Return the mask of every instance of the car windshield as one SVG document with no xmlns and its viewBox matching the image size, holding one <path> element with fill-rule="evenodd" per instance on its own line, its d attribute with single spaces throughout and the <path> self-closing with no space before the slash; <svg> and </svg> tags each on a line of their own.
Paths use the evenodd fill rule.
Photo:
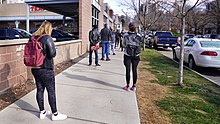
<svg viewBox="0 0 220 124">
<path fill-rule="evenodd" d="M 209 47 L 216 48 L 220 48 L 220 42 L 216 41 L 200 41 L 201 47 Z"/>
<path fill-rule="evenodd" d="M 169 32 L 156 32 L 156 34 L 155 35 L 159 37 L 172 37 L 172 34 Z"/>
<path fill-rule="evenodd" d="M 69 36 L 68 33 L 66 33 L 62 31 L 56 31 L 65 36 Z"/>
<path fill-rule="evenodd" d="M 186 35 L 191 38 L 195 36 L 193 35 Z"/>
<path fill-rule="evenodd" d="M 21 34 L 23 34 L 21 35 L 25 38 L 27 38 L 31 37 L 31 34 L 26 31 L 21 29 L 17 29 L 17 31 Z"/>
</svg>

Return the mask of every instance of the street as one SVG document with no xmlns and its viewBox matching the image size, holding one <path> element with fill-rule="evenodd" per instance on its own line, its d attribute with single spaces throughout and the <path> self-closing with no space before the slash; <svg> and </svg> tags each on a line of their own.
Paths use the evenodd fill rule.
<svg viewBox="0 0 220 124">
<path fill-rule="evenodd" d="M 215 83 L 220 86 L 220 69 L 210 68 L 200 68 L 196 70 L 193 70 L 204 76 L 207 78 L 211 79 Z M 164 55 L 167 56 L 167 57 L 172 59 L 173 57 L 172 53 L 172 49 L 168 48 L 169 49 L 164 49 L 160 48 L 162 49 L 158 49 L 158 53 L 159 52 Z"/>
</svg>

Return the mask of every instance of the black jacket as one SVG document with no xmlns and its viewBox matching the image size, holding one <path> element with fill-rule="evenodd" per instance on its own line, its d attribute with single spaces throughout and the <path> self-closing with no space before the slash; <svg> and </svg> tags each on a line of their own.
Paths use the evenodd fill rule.
<svg viewBox="0 0 220 124">
<path fill-rule="evenodd" d="M 53 59 L 56 55 L 56 50 L 55 45 L 53 39 L 49 36 L 45 36 L 43 37 L 38 41 L 42 43 L 43 47 L 44 53 L 46 56 L 44 62 L 44 64 L 40 67 L 43 68 L 50 69 L 54 69 L 54 64 Z"/>
<path fill-rule="evenodd" d="M 95 46 L 100 40 L 100 34 L 97 29 L 94 29 L 89 32 L 89 36 L 90 46 Z"/>
<path fill-rule="evenodd" d="M 111 41 L 112 39 L 111 40 L 112 35 L 111 37 L 111 32 L 108 28 L 104 28 L 102 29 L 100 35 L 101 33 L 101 40 L 104 41 Z"/>
</svg>

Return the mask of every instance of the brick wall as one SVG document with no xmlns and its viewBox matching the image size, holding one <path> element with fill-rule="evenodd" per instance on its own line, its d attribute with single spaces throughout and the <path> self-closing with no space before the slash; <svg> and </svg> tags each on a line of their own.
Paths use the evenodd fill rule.
<svg viewBox="0 0 220 124">
<path fill-rule="evenodd" d="M 55 65 L 63 62 L 71 60 L 80 56 L 81 54 L 82 56 L 82 52 L 81 45 L 82 47 L 81 43 L 82 44 L 81 40 L 78 40 L 74 41 L 66 41 L 65 43 L 59 42 L 56 43 L 56 48 L 57 48 L 56 52 L 58 53 L 55 58 L 54 61 L 54 63 Z"/>
<path fill-rule="evenodd" d="M 0 46 L 0 91 L 7 88 L 26 81 L 27 77 L 27 71 L 23 71 L 26 70 L 27 70 L 27 68 L 23 63 L 23 49 L 22 51 L 23 45 L 12 45 L 10 46 Z"/>
<path fill-rule="evenodd" d="M 89 38 L 88 40 L 89 35 L 89 32 L 92 28 L 92 7 L 91 2 L 93 1 L 89 0 L 80 0 L 79 3 L 79 36 L 82 40 L 82 51 L 83 49 L 82 53 L 84 53 L 88 50 L 88 46 Z"/>
<path fill-rule="evenodd" d="M 101 12 L 99 14 L 99 27 L 100 25 L 99 29 L 101 30 L 104 26 L 104 16 L 103 18 L 104 12 L 104 7 L 103 0 L 99 0 L 99 4 L 101 7 Z"/>
<path fill-rule="evenodd" d="M 31 73 L 30 68 L 25 66 L 23 62 L 23 56 L 24 44 L 28 41 L 26 40 L 11 40 L 9 41 L 1 41 L 0 44 L 0 93 L 10 87 L 25 83 L 28 79 L 33 79 L 33 77 Z M 54 63 L 55 65 L 60 63 L 74 59 L 82 55 L 82 41 L 80 40 L 72 40 L 74 41 L 56 42 L 55 43 L 57 50 L 57 55 L 54 59 Z"/>
</svg>

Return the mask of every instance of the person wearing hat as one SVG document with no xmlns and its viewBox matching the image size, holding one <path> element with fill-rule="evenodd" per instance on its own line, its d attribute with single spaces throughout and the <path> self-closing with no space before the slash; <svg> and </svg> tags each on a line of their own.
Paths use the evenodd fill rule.
<svg viewBox="0 0 220 124">
<path fill-rule="evenodd" d="M 122 88 L 125 89 L 123 90 L 130 91 L 128 90 L 134 91 L 136 90 L 137 74 L 137 67 L 139 63 L 140 59 L 139 55 L 141 51 L 141 39 L 140 35 L 136 32 L 136 28 L 135 23 L 131 22 L 130 24 L 129 22 L 129 31 L 126 33 L 125 34 L 122 43 L 123 48 L 124 46 L 124 63 L 126 70 L 126 86 Z M 130 88 L 130 72 L 132 66 L 133 78 L 133 84 Z"/>
<path fill-rule="evenodd" d="M 97 66 L 101 66 L 98 62 L 98 51 L 100 38 L 100 34 L 98 30 L 98 26 L 97 25 L 93 25 L 93 29 L 89 32 L 89 37 L 90 45 L 89 50 L 90 48 L 89 53 L 89 66 L 92 65 L 92 54 L 94 50 L 95 53 L 95 65 Z"/>
</svg>

